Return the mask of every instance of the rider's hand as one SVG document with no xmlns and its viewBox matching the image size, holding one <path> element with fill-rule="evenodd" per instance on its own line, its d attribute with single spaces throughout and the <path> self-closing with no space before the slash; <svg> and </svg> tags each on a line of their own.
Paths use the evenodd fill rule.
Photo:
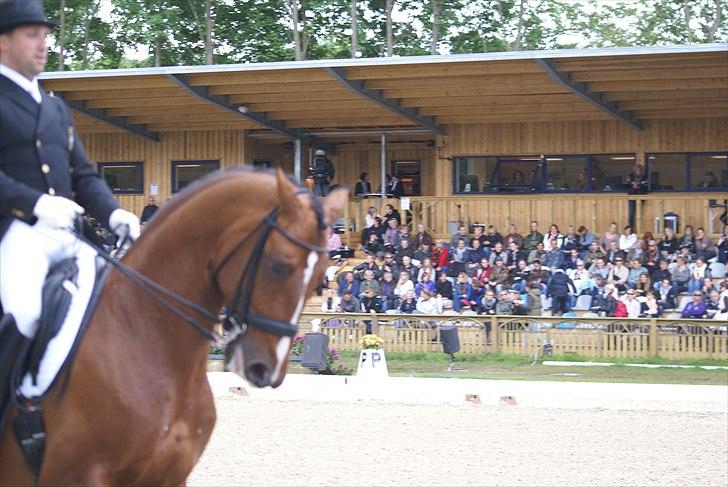
<svg viewBox="0 0 728 487">
<path fill-rule="evenodd" d="M 77 216 L 84 213 L 84 209 L 74 202 L 64 197 L 47 195 L 43 194 L 38 200 L 33 210 L 34 215 L 38 218 L 38 220 L 53 228 L 72 228 L 76 220 Z"/>
<path fill-rule="evenodd" d="M 137 216 L 123 209 L 120 208 L 113 211 L 109 219 L 109 228 L 122 239 L 129 237 L 132 241 L 138 239 L 140 235 L 140 223 Z"/>
</svg>

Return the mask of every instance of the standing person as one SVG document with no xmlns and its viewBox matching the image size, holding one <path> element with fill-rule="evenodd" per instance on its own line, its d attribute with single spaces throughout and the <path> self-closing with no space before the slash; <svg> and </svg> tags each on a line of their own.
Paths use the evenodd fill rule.
<svg viewBox="0 0 728 487">
<path fill-rule="evenodd" d="M 327 196 L 329 188 L 330 182 L 333 178 L 335 174 L 335 169 L 331 161 L 327 158 L 324 150 L 319 149 L 315 151 L 315 156 L 309 169 L 311 175 L 314 180 L 314 192 L 316 196 L 323 197 Z"/>
<path fill-rule="evenodd" d="M 404 194 L 404 188 L 403 184 L 397 175 L 393 175 L 390 182 L 388 185 L 387 190 L 387 194 L 395 198 L 401 198 Z"/>
<path fill-rule="evenodd" d="M 368 180 L 368 172 L 362 172 L 355 186 L 355 190 L 354 192 L 355 196 L 362 197 L 371 193 L 371 186 Z"/>
<path fill-rule="evenodd" d="M 625 182 L 628 195 L 637 195 L 646 194 L 648 191 L 648 179 L 645 173 L 644 166 L 640 164 L 635 164 L 632 173 L 629 174 Z M 633 229 L 635 225 L 635 219 L 637 200 L 632 198 L 631 197 L 628 201 L 629 224 Z"/>
<path fill-rule="evenodd" d="M 5 314 L 0 321 L 0 409 L 7 397 L 9 372 L 19 352 L 35 334 L 41 311 L 41 290 L 50 266 L 64 259 L 91 250 L 69 232 L 78 217 L 86 211 L 105 227 L 123 238 L 138 238 L 140 231 L 139 219 L 134 215 L 120 208 L 106 185 L 87 158 L 66 106 L 60 99 L 48 95 L 39 86 L 37 77 L 44 69 L 47 59 L 47 37 L 53 24 L 45 19 L 42 3 L 37 0 L 7 0 L 0 3 L 0 298 Z"/>
<path fill-rule="evenodd" d="M 156 212 L 160 208 L 156 204 L 154 196 L 149 196 L 147 204 L 143 209 L 140 220 L 140 224 L 145 224 Z"/>
</svg>

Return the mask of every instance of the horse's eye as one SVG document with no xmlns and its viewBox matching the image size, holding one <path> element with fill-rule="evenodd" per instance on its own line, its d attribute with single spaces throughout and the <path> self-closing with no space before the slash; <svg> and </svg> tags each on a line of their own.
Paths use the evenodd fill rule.
<svg viewBox="0 0 728 487">
<path fill-rule="evenodd" d="M 273 261 L 270 266 L 270 272 L 276 277 L 282 278 L 287 276 L 293 272 L 293 268 L 289 265 L 281 262 Z"/>
</svg>

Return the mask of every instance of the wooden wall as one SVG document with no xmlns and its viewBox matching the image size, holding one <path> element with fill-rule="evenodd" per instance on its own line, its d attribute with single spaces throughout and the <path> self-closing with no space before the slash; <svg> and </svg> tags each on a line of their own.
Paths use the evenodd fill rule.
<svg viewBox="0 0 728 487">
<path fill-rule="evenodd" d="M 205 159 L 220 160 L 221 167 L 228 167 L 240 164 L 245 161 L 245 133 L 241 130 L 237 131 L 220 131 L 180 132 L 164 133 L 160 142 L 155 143 L 134 135 L 121 133 L 105 134 L 81 134 L 82 139 L 90 160 L 94 162 L 131 162 L 140 161 L 145 162 L 144 173 L 145 195 L 122 195 L 116 196 L 122 206 L 138 215 L 146 203 L 151 184 L 158 184 L 160 193 L 156 197 L 158 204 L 163 204 L 171 195 L 171 160 L 200 160 Z"/>
</svg>

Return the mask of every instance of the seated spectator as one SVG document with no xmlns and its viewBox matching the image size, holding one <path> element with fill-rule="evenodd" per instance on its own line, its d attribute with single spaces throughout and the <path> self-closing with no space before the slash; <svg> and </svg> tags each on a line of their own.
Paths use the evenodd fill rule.
<svg viewBox="0 0 728 487">
<path fill-rule="evenodd" d="M 570 309 L 569 304 L 569 295 L 577 293 L 574 284 L 568 276 L 560 269 L 555 269 L 547 285 L 547 296 L 552 297 L 552 312 L 554 316 L 559 316 Z"/>
<path fill-rule="evenodd" d="M 431 245 L 422 243 L 417 250 L 413 253 L 412 258 L 417 261 L 421 263 L 427 259 L 431 260 L 432 254 Z"/>
<path fill-rule="evenodd" d="M 495 260 L 501 258 L 505 263 L 507 260 L 507 253 L 504 247 L 502 242 L 496 242 L 493 246 L 488 258 L 492 267 L 495 263 Z"/>
<path fill-rule="evenodd" d="M 717 249 L 711 238 L 705 234 L 703 227 L 697 229 L 694 241 L 695 251 L 696 256 L 706 261 L 707 261 L 713 258 L 717 255 Z"/>
<path fill-rule="evenodd" d="M 696 291 L 692 293 L 692 301 L 688 303 L 682 311 L 681 318 L 688 318 L 699 319 L 704 318 L 707 314 L 707 307 L 703 299 L 701 291 Z"/>
<path fill-rule="evenodd" d="M 682 237 L 680 237 L 678 243 L 679 249 L 686 248 L 688 249 L 688 253 L 692 254 L 695 250 L 695 241 L 693 233 L 693 227 L 690 225 L 686 225 L 684 229 L 684 233 Z"/>
<path fill-rule="evenodd" d="M 679 249 L 679 242 L 674 233 L 672 227 L 666 226 L 664 230 L 664 239 L 658 244 L 657 249 L 660 253 L 662 258 L 671 259 L 673 255 L 677 253 Z"/>
<path fill-rule="evenodd" d="M 495 259 L 495 265 L 492 270 L 490 277 L 488 280 L 488 286 L 498 292 L 508 287 L 509 277 L 509 273 L 508 269 L 505 265 L 505 262 L 500 258 Z"/>
<path fill-rule="evenodd" d="M 363 229 L 361 235 L 361 242 L 366 243 L 370 241 L 370 235 L 375 233 L 378 237 L 378 239 L 384 246 L 384 237 L 386 229 L 381 219 L 377 217 L 372 225 Z"/>
<path fill-rule="evenodd" d="M 550 227 L 549 232 L 545 235 L 543 240 L 544 248 L 545 252 L 551 251 L 554 245 L 558 248 L 560 248 L 563 242 L 563 236 L 560 232 L 558 226 L 553 223 Z"/>
<path fill-rule="evenodd" d="M 364 277 L 365 271 L 369 270 L 373 272 L 376 279 L 380 277 L 381 270 L 377 264 L 373 255 L 367 254 L 365 258 L 365 261 L 354 267 L 353 271 L 354 277 L 361 281 Z"/>
<path fill-rule="evenodd" d="M 673 286 L 675 285 L 677 293 L 688 292 L 688 283 L 691 277 L 690 269 L 688 267 L 684 256 L 677 257 L 677 265 L 671 270 Z"/>
<path fill-rule="evenodd" d="M 599 275 L 593 277 L 592 286 L 587 290 L 586 294 L 592 295 L 592 301 L 597 294 L 603 293 L 606 283 L 606 279 Z"/>
<path fill-rule="evenodd" d="M 400 313 L 409 314 L 413 313 L 417 308 L 417 300 L 415 297 L 413 290 L 408 290 L 403 296 L 397 311 Z"/>
<path fill-rule="evenodd" d="M 607 265 L 604 258 L 598 258 L 592 265 L 589 269 L 590 274 L 594 277 L 598 275 L 604 278 L 606 282 L 609 275 L 611 267 Z"/>
<path fill-rule="evenodd" d="M 660 259 L 657 268 L 653 269 L 650 275 L 651 279 L 655 284 L 655 287 L 664 279 L 672 280 L 672 275 L 668 267 L 670 265 L 666 259 Z"/>
<path fill-rule="evenodd" d="M 677 254 L 675 258 L 675 263 L 679 258 L 683 258 L 688 265 L 694 262 L 694 260 L 695 254 L 691 253 L 690 249 L 686 246 L 687 247 L 681 247 Z"/>
<path fill-rule="evenodd" d="M 389 250 L 393 250 L 395 247 L 395 243 L 399 235 L 399 226 L 396 219 L 392 218 L 392 219 L 387 220 L 387 225 L 384 234 L 383 242 L 385 249 Z"/>
<path fill-rule="evenodd" d="M 396 220 L 396 226 L 401 225 L 401 218 L 400 214 L 398 210 L 394 208 L 392 204 L 386 204 L 385 209 L 384 220 L 386 221 L 392 219 Z"/>
<path fill-rule="evenodd" d="M 397 264 L 394 258 L 394 255 L 390 252 L 385 252 L 383 262 L 380 268 L 381 272 L 390 272 L 394 275 L 398 277 L 398 273 L 396 273 L 397 268 Z"/>
<path fill-rule="evenodd" d="M 576 290 L 576 294 L 579 295 L 590 289 L 593 283 L 593 280 L 588 270 L 586 270 L 584 262 L 578 258 L 575 263 L 575 268 L 567 270 L 567 274 L 574 284 Z"/>
<path fill-rule="evenodd" d="M 366 172 L 362 172 L 355 186 L 354 195 L 358 197 L 362 197 L 371 193 L 371 186 L 368 180 L 368 175 Z"/>
<path fill-rule="evenodd" d="M 563 269 L 564 259 L 564 253 L 560 249 L 557 244 L 556 239 L 552 239 L 550 245 L 550 250 L 540 259 L 544 267 L 548 269 L 553 273 L 557 269 Z"/>
<path fill-rule="evenodd" d="M 633 229 L 630 225 L 626 225 L 623 230 L 623 233 L 620 235 L 618 243 L 618 249 L 626 253 L 632 249 L 638 240 L 638 236 L 633 233 Z"/>
<path fill-rule="evenodd" d="M 361 305 L 361 311 L 365 313 L 379 313 L 383 312 L 383 308 L 381 300 L 375 293 L 373 288 L 368 288 L 364 293 L 364 294 L 360 301 Z M 367 333 L 371 333 L 371 327 L 370 324 L 367 328 Z"/>
<path fill-rule="evenodd" d="M 398 262 L 402 262 L 403 257 L 407 256 L 411 260 L 414 254 L 413 250 L 410 246 L 410 241 L 406 239 L 402 239 L 397 246 L 394 247 L 395 259 Z"/>
<path fill-rule="evenodd" d="M 500 243 L 503 249 L 503 240 L 502 236 L 498 233 L 496 228 L 492 225 L 489 225 L 488 229 L 488 233 L 487 233 L 483 242 L 484 247 L 492 249 L 495 248 L 496 244 Z"/>
<path fill-rule="evenodd" d="M 718 312 L 715 314 L 713 319 L 720 320 L 728 320 L 728 278 L 722 282 L 720 291 L 718 307 Z"/>
<path fill-rule="evenodd" d="M 366 254 L 371 255 L 379 259 L 383 258 L 385 254 L 385 249 L 383 244 L 376 233 L 369 233 L 369 239 L 364 246 L 363 250 Z"/>
<path fill-rule="evenodd" d="M 529 278 L 530 281 L 538 283 L 542 286 L 542 291 L 546 289 L 546 285 L 551 276 L 550 271 L 542 268 L 540 260 L 533 261 L 533 263 Z"/>
<path fill-rule="evenodd" d="M 379 295 L 380 291 L 380 285 L 379 281 L 375 279 L 375 273 L 371 270 L 365 270 L 364 273 L 363 278 L 359 286 L 360 292 L 359 296 L 361 300 L 368 290 L 372 290 L 374 293 L 374 295 Z"/>
<path fill-rule="evenodd" d="M 432 315 L 442 313 L 442 302 L 437 298 L 435 294 L 426 289 L 422 289 L 421 293 L 417 301 L 416 308 L 417 311 L 423 314 Z"/>
<path fill-rule="evenodd" d="M 465 240 L 461 239 L 457 241 L 457 246 L 449 251 L 449 256 L 450 260 L 448 264 L 448 268 L 453 272 L 460 272 L 465 269 L 465 265 L 466 257 L 468 250 Z"/>
<path fill-rule="evenodd" d="M 585 266 L 588 268 L 592 266 L 596 261 L 598 259 L 604 259 L 605 254 L 599 247 L 596 242 L 592 242 L 589 246 L 584 255 Z"/>
<path fill-rule="evenodd" d="M 520 251 L 518 245 L 515 241 L 510 241 L 508 244 L 508 248 L 506 251 L 506 257 L 505 261 L 506 265 L 510 271 L 514 271 L 518 267 L 518 262 L 526 257 L 524 252 Z"/>
<path fill-rule="evenodd" d="M 509 227 L 509 233 L 504 237 L 504 241 L 508 244 L 515 242 L 517 248 L 521 248 L 523 244 L 523 236 L 518 233 L 516 225 L 512 224 Z"/>
<path fill-rule="evenodd" d="M 710 277 L 710 271 L 705 261 L 702 257 L 698 257 L 692 269 L 690 279 L 687 285 L 689 293 L 694 291 L 701 290 L 703 286 L 705 278 Z"/>
<path fill-rule="evenodd" d="M 394 294 L 398 297 L 400 301 L 404 299 L 405 295 L 410 291 L 412 291 L 414 297 L 414 285 L 408 272 L 403 271 L 399 273 L 399 278 L 395 286 L 394 290 Z"/>
<path fill-rule="evenodd" d="M 400 275 L 402 272 L 406 272 L 409 276 L 410 280 L 416 281 L 419 270 L 419 268 L 413 264 L 411 260 L 408 256 L 404 255 L 400 264 L 396 266 L 396 271 L 392 274 L 396 275 Z"/>
<path fill-rule="evenodd" d="M 618 291 L 622 292 L 626 290 L 627 286 L 627 280 L 629 276 L 629 271 L 627 267 L 623 265 L 623 259 L 620 257 L 616 257 L 614 263 L 614 264 L 610 270 L 607 279 L 607 283 L 613 285 Z"/>
<path fill-rule="evenodd" d="M 507 290 L 503 290 L 498 294 L 499 298 L 497 304 L 496 302 L 495 314 L 500 315 L 514 315 L 516 310 L 516 305 L 512 300 L 510 294 Z"/>
<path fill-rule="evenodd" d="M 661 313 L 659 305 L 657 299 L 656 294 L 654 290 L 651 289 L 646 292 L 644 304 L 643 302 L 642 309 L 641 317 L 656 318 L 660 317 Z"/>
<path fill-rule="evenodd" d="M 533 264 L 537 260 L 541 261 L 546 253 L 543 242 L 536 243 L 536 249 L 530 252 L 528 258 L 528 263 Z"/>
<path fill-rule="evenodd" d="M 632 318 L 638 318 L 642 312 L 642 308 L 641 303 L 637 300 L 636 291 L 633 289 L 627 289 L 626 294 L 622 300 L 627 310 L 627 317 Z"/>
<path fill-rule="evenodd" d="M 581 251 L 580 242 L 580 238 L 575 229 L 573 225 L 569 225 L 566 233 L 563 238 L 563 242 L 561 248 L 561 250 L 565 252 L 569 252 L 573 249 L 576 250 L 579 256 Z"/>
<path fill-rule="evenodd" d="M 442 272 L 447 273 L 448 269 L 449 257 L 448 250 L 444 246 L 442 240 L 438 239 L 435 244 L 432 254 L 432 260 L 436 270 L 438 273 Z"/>
<path fill-rule="evenodd" d="M 721 302 L 720 298 L 720 294 L 718 290 L 712 290 L 706 303 L 706 319 L 714 319 L 716 315 L 720 312 L 720 306 Z"/>
<path fill-rule="evenodd" d="M 470 247 L 473 247 L 473 243 L 477 240 L 482 248 L 486 239 L 484 232 L 484 225 L 477 224 L 473 226 L 474 233 L 472 238 L 468 241 Z"/>
<path fill-rule="evenodd" d="M 472 275 L 468 273 L 468 276 L 471 278 L 475 277 L 482 285 L 487 285 L 489 281 L 492 274 L 493 270 L 488 259 L 482 258 L 479 266 L 477 267 Z"/>
<path fill-rule="evenodd" d="M 339 308 L 340 303 L 341 299 L 334 293 L 333 289 L 325 289 L 323 292 L 323 300 L 321 306 L 321 312 L 336 312 Z"/>
<path fill-rule="evenodd" d="M 532 251 L 537 249 L 537 244 L 542 242 L 544 237 L 539 231 L 539 223 L 535 220 L 530 223 L 531 230 L 529 234 L 524 237 L 522 245 L 524 251 L 528 253 Z"/>
<path fill-rule="evenodd" d="M 623 260 L 626 256 L 626 252 L 619 250 L 618 245 L 619 244 L 615 241 L 610 242 L 607 250 L 605 254 L 605 258 L 608 263 L 613 264 L 618 258 Z"/>
<path fill-rule="evenodd" d="M 525 292 L 527 282 L 530 276 L 530 271 L 528 270 L 526 261 L 524 259 L 520 259 L 516 269 L 510 273 L 511 277 L 511 287 L 521 292 Z"/>
<path fill-rule="evenodd" d="M 359 281 L 355 279 L 353 272 L 349 271 L 343 274 L 339 279 L 339 285 L 338 294 L 343 297 L 344 293 L 348 292 L 354 296 L 359 296 Z"/>
<path fill-rule="evenodd" d="M 642 257 L 642 261 L 643 265 L 647 268 L 650 275 L 657 268 L 660 258 L 660 254 L 657 249 L 657 245 L 655 240 L 648 240 L 647 243 L 647 249 L 643 253 Z"/>
<path fill-rule="evenodd" d="M 338 312 L 351 313 L 357 313 L 361 312 L 361 305 L 357 297 L 356 297 L 349 291 L 345 291 L 342 295 L 341 300 L 339 304 Z"/>
<path fill-rule="evenodd" d="M 432 262 L 431 258 L 427 257 L 422 262 L 417 274 L 416 278 L 416 282 L 422 282 L 423 274 L 428 274 L 433 282 L 436 275 L 436 271 Z"/>
<path fill-rule="evenodd" d="M 426 226 L 422 223 L 417 224 L 417 233 L 415 237 L 415 246 L 419 247 L 425 244 L 429 247 L 432 243 L 432 237 L 427 231 Z"/>
<path fill-rule="evenodd" d="M 617 250 L 618 246 L 619 236 L 616 222 L 611 222 L 607 231 L 601 237 L 598 242 L 600 247 L 602 251 L 606 254 L 611 247 L 611 242 L 617 243 Z"/>
<path fill-rule="evenodd" d="M 452 283 L 448 278 L 446 274 L 442 273 L 437 277 L 436 288 L 436 295 L 441 299 L 443 308 L 453 308 L 454 294 Z"/>
<path fill-rule="evenodd" d="M 340 237 L 337 231 L 331 227 L 328 227 L 327 232 L 327 249 L 329 253 L 330 258 L 334 258 L 335 256 L 339 255 L 339 250 L 342 246 L 342 242 Z"/>
<path fill-rule="evenodd" d="M 480 314 L 492 315 L 496 314 L 496 306 L 498 301 L 495 296 L 495 292 L 491 289 L 485 291 L 484 295 L 481 299 L 479 304 L 477 313 Z"/>
<path fill-rule="evenodd" d="M 374 206 L 370 206 L 368 209 L 366 214 L 364 218 L 365 222 L 365 228 L 372 227 L 378 218 L 381 224 L 381 217 L 377 214 L 377 210 Z"/>
<path fill-rule="evenodd" d="M 631 261 L 630 266 L 628 273 L 628 277 L 626 286 L 631 289 L 635 289 L 636 286 L 642 274 L 647 274 L 648 272 L 646 268 L 641 265 L 641 261 L 639 259 L 635 259 Z"/>
<path fill-rule="evenodd" d="M 601 316 L 614 316 L 614 312 L 616 308 L 615 287 L 610 284 L 606 284 L 599 293 L 593 296 L 591 308 L 591 311 L 600 315 Z"/>
<path fill-rule="evenodd" d="M 724 264 L 728 264 L 728 224 L 723 226 L 723 232 L 720 237 L 718 243 L 716 247 L 717 253 L 717 261 Z"/>
<path fill-rule="evenodd" d="M 578 249 L 573 248 L 569 251 L 564 251 L 564 260 L 561 268 L 566 271 L 576 269 L 577 265 L 577 261 L 581 261 Z"/>
<path fill-rule="evenodd" d="M 482 258 L 489 258 L 489 251 L 484 247 L 482 245 L 479 240 L 473 239 L 470 247 L 467 251 L 464 261 L 466 269 L 472 263 L 478 264 Z"/>
<path fill-rule="evenodd" d="M 664 310 L 671 310 L 677 308 L 676 299 L 677 292 L 674 286 L 673 286 L 670 278 L 666 278 L 659 282 L 655 290 L 659 306 Z"/>
<path fill-rule="evenodd" d="M 644 264 L 645 254 L 644 245 L 642 240 L 637 240 L 633 248 L 627 252 L 626 258 L 628 262 L 632 262 L 637 259 L 640 263 Z"/>
<path fill-rule="evenodd" d="M 394 239 L 393 243 L 395 247 L 399 247 L 403 240 L 407 240 L 409 243 L 408 247 L 413 251 L 417 249 L 414 244 L 414 239 L 410 233 L 410 229 L 409 225 L 400 225 L 398 228 L 398 232 Z"/>
<path fill-rule="evenodd" d="M 461 272 L 457 277 L 453 287 L 454 299 L 454 310 L 459 311 L 465 307 L 470 307 L 475 308 L 477 305 L 477 300 L 470 299 L 475 296 L 474 295 L 470 279 L 465 272 Z"/>
<path fill-rule="evenodd" d="M 637 281 L 633 287 L 637 293 L 637 295 L 642 297 L 646 296 L 647 292 L 653 290 L 652 282 L 648 273 L 643 271 L 639 276 Z"/>
<path fill-rule="evenodd" d="M 415 297 L 419 298 L 423 290 L 427 290 L 429 294 L 434 295 L 436 291 L 436 287 L 434 281 L 432 280 L 432 276 L 428 271 L 422 275 L 422 280 L 415 285 Z"/>
<path fill-rule="evenodd" d="M 578 228 L 577 232 L 580 238 L 580 251 L 586 251 L 591 248 L 591 243 L 597 243 L 597 249 L 598 245 L 595 234 L 591 232 L 583 225 Z M 586 265 L 591 265 L 588 261 Z"/>
<path fill-rule="evenodd" d="M 467 230 L 467 226 L 460 224 L 457 232 L 451 236 L 450 245 L 451 249 L 457 247 L 458 241 L 462 239 L 467 243 L 471 240 Z"/>
<path fill-rule="evenodd" d="M 713 171 L 709 171 L 705 173 L 703 180 L 699 182 L 697 186 L 704 189 L 719 188 L 720 184 L 717 177 Z"/>
<path fill-rule="evenodd" d="M 398 308 L 399 299 L 395 292 L 395 287 L 397 283 L 394 281 L 392 272 L 386 271 L 384 274 L 380 283 L 380 296 L 382 300 L 382 309 L 385 311 Z"/>
</svg>

